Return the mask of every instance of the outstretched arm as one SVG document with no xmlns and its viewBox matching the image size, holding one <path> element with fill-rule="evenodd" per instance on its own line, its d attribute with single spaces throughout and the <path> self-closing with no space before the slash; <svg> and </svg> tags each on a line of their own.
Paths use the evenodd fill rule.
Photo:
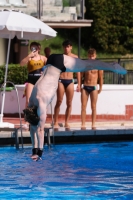
<svg viewBox="0 0 133 200">
<path fill-rule="evenodd" d="M 119 74 L 126 74 L 127 72 L 126 70 L 117 63 L 109 63 L 103 62 L 99 60 L 91 60 L 93 59 L 87 60 L 82 60 L 78 58 L 70 57 L 66 55 L 64 55 L 64 64 L 66 68 L 66 72 L 80 72 L 92 70 L 98 69 L 97 70 L 111 71 Z"/>
</svg>

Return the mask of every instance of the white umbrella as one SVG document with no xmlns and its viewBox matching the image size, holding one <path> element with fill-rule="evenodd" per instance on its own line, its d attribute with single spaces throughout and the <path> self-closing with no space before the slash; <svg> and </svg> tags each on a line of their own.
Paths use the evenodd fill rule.
<svg viewBox="0 0 133 200">
<path fill-rule="evenodd" d="M 23 13 L 10 10 L 8 11 L 0 11 L 0 38 L 9 38 L 7 55 L 6 64 L 5 68 L 6 66 L 5 74 L 4 83 L 6 83 L 7 77 L 8 68 L 9 56 L 10 49 L 11 39 L 17 36 L 18 39 L 38 40 L 48 39 L 56 36 L 56 31 L 51 28 L 47 25 L 39 20 L 29 15 Z M 0 127 L 7 127 L 8 124 L 7 123 L 3 123 L 3 113 L 5 98 L 5 86 L 3 92 L 1 109 L 0 120 Z"/>
</svg>

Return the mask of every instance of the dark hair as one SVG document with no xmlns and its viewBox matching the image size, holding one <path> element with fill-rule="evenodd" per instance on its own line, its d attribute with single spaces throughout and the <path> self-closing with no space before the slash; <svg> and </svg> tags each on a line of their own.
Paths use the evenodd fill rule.
<svg viewBox="0 0 133 200">
<path fill-rule="evenodd" d="M 45 46 L 44 51 L 46 50 L 50 50 L 51 51 L 50 47 L 46 47 Z"/>
<path fill-rule="evenodd" d="M 65 47 L 69 45 L 72 46 L 72 42 L 69 40 L 65 40 L 62 44 L 63 47 Z"/>
<path fill-rule="evenodd" d="M 40 44 L 37 42 L 32 42 L 30 45 L 30 49 L 32 45 L 33 47 L 34 45 L 38 47 Z"/>
<path fill-rule="evenodd" d="M 94 48 L 90 48 L 88 51 L 88 53 L 90 56 L 94 56 L 92 55 L 96 54 L 96 50 Z"/>
</svg>

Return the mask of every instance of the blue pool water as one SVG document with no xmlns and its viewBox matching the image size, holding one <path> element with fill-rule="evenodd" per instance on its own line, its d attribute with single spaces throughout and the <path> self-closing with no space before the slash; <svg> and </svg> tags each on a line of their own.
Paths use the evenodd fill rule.
<svg viewBox="0 0 133 200">
<path fill-rule="evenodd" d="M 33 162 L 30 157 L 31 153 L 31 147 L 25 147 L 24 151 L 20 150 L 18 151 L 14 148 L 0 148 L 0 199 L 18 199 L 23 200 L 36 199 L 57 200 L 55 199 L 70 200 L 82 200 L 86 199 L 91 200 L 131 200 L 133 199 L 133 142 L 112 142 L 108 143 L 84 144 L 60 145 L 56 145 L 50 148 L 44 147 L 43 161 Z"/>
</svg>

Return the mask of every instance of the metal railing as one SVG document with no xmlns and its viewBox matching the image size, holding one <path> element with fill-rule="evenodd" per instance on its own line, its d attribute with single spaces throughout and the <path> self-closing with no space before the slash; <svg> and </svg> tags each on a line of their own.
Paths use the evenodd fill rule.
<svg viewBox="0 0 133 200">
<path fill-rule="evenodd" d="M 114 62 L 114 61 L 119 63 L 123 68 L 127 69 L 127 74 L 125 75 L 116 74 L 112 72 L 108 71 L 104 71 L 104 84 L 133 84 L 133 58 L 128 58 L 130 59 L 126 58 L 107 58 L 103 59 L 99 59 L 106 62 Z"/>
<path fill-rule="evenodd" d="M 112 72 L 108 71 L 104 71 L 104 84 L 133 84 L 133 58 L 127 59 L 129 58 L 101 58 L 103 59 L 98 59 L 107 62 L 117 62 L 123 67 L 128 70 L 126 71 L 129 72 L 125 75 L 122 75 L 116 74 Z M 14 70 L 13 67 L 11 69 L 10 67 L 8 71 L 7 80 L 8 80 L 12 81 L 14 84 L 24 84 L 26 82 L 27 76 L 27 69 L 22 67 L 21 70 L 19 67 L 16 73 L 16 66 Z M 4 74 L 5 69 L 4 67 L 0 67 L 0 83 L 1 85 L 4 81 Z"/>
<path fill-rule="evenodd" d="M 6 84 L 9 83 L 13 86 L 16 92 L 18 107 L 19 117 L 20 123 L 20 127 L 18 128 L 14 128 L 15 137 L 16 149 L 19 149 L 19 142 L 18 131 L 20 128 L 21 134 L 21 140 L 22 150 L 23 148 L 23 140 L 22 125 L 22 121 L 20 108 L 20 104 L 18 92 L 17 88 L 14 83 L 10 81 L 6 81 L 5 84 L 4 82 L 0 88 L 0 92 L 3 92 L 2 88 L 3 90 L 5 86 L 6 88 Z"/>
</svg>

